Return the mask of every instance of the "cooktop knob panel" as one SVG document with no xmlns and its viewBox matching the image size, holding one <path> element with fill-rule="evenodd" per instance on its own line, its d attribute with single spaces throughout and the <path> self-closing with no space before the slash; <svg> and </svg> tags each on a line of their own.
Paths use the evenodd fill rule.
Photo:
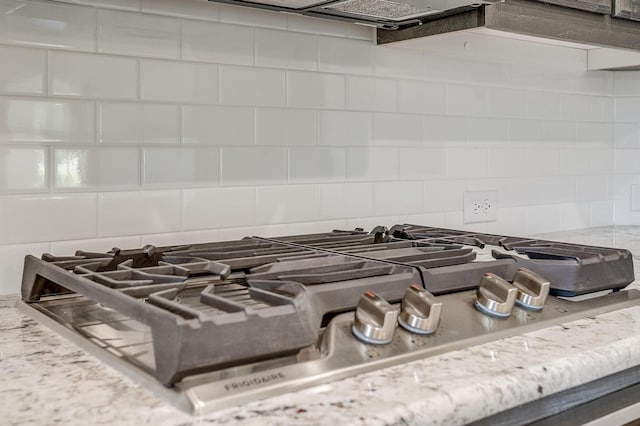
<svg viewBox="0 0 640 426">
<path fill-rule="evenodd" d="M 442 303 L 436 301 L 435 297 L 431 293 L 415 284 L 408 288 L 402 300 L 401 307 L 401 311 L 398 320 L 399 324 L 405 329 L 413 333 L 422 334 L 429 334 L 434 332 L 438 326 L 442 309 Z"/>
<path fill-rule="evenodd" d="M 537 311 L 542 309 L 545 303 L 550 290 L 550 282 L 536 273 L 525 268 L 521 268 L 516 273 L 513 280 L 513 285 L 518 291 L 516 302 L 518 305 L 525 309 Z"/>
<path fill-rule="evenodd" d="M 515 304 L 518 290 L 508 282 L 502 278 L 492 273 L 486 273 L 483 277 L 480 285 L 477 291 L 477 298 L 475 304 L 476 308 L 481 312 L 490 316 L 505 318 L 509 316 Z"/>
<path fill-rule="evenodd" d="M 357 338 L 363 342 L 373 344 L 387 344 L 392 340 L 394 331 L 396 327 L 399 311 L 398 307 L 392 305 L 374 292 L 368 291 L 362 295 L 358 302 L 352 327 L 352 332 Z"/>
</svg>

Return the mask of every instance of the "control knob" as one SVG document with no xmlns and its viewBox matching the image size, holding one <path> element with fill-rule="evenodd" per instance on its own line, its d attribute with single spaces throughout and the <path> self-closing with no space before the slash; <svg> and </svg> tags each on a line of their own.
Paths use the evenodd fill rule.
<svg viewBox="0 0 640 426">
<path fill-rule="evenodd" d="M 428 291 L 414 284 L 408 288 L 402 300 L 400 314 L 398 321 L 401 326 L 412 333 L 423 334 L 428 334 L 433 333 L 438 326 L 442 309 L 442 303 L 436 301 L 435 297 Z"/>
<path fill-rule="evenodd" d="M 545 303 L 550 290 L 550 282 L 536 273 L 524 268 L 520 268 L 516 273 L 513 280 L 513 285 L 518 291 L 516 303 L 524 309 L 538 311 L 542 309 Z"/>
<path fill-rule="evenodd" d="M 362 295 L 357 304 L 352 330 L 353 334 L 360 340 L 366 343 L 375 344 L 387 344 L 392 340 L 394 331 L 396 326 L 399 312 L 398 307 L 392 305 L 371 290 Z"/>
<path fill-rule="evenodd" d="M 477 291 L 477 298 L 475 304 L 476 308 L 481 312 L 494 317 L 505 318 L 509 316 L 514 306 L 518 290 L 508 282 L 502 278 L 492 273 L 486 273 L 483 277 L 480 285 Z"/>
</svg>

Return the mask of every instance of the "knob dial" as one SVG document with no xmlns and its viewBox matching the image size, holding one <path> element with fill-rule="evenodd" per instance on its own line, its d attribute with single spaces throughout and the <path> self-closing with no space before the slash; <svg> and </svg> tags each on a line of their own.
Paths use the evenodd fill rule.
<svg viewBox="0 0 640 426">
<path fill-rule="evenodd" d="M 509 316 L 514 306 L 518 290 L 502 278 L 492 273 L 486 273 L 483 277 L 480 285 L 477 291 L 477 298 L 475 304 L 476 308 L 481 312 L 490 316 L 501 318 L 505 318 Z"/>
<path fill-rule="evenodd" d="M 429 334 L 434 332 L 439 324 L 442 307 L 442 303 L 437 301 L 431 293 L 417 285 L 412 285 L 406 291 L 401 304 L 401 311 L 398 320 L 399 324 L 405 329 L 413 333 L 422 334 Z"/>
<path fill-rule="evenodd" d="M 536 273 L 525 268 L 521 268 L 516 273 L 513 280 L 513 285 L 518 291 L 516 300 L 516 304 L 525 309 L 537 311 L 541 310 L 545 303 L 550 290 L 550 282 Z"/>
<path fill-rule="evenodd" d="M 390 304 L 385 300 L 374 292 L 368 291 L 362 295 L 357 305 L 352 330 L 353 334 L 360 340 L 366 343 L 375 344 L 387 344 L 392 340 L 397 321 L 399 311 L 397 307 Z"/>
</svg>

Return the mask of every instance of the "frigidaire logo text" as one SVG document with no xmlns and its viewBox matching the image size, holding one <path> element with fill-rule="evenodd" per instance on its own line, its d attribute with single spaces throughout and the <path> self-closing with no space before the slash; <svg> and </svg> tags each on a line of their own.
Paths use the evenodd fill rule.
<svg viewBox="0 0 640 426">
<path fill-rule="evenodd" d="M 263 384 L 276 380 L 284 379 L 285 375 L 281 372 L 277 372 L 265 376 L 257 377 L 253 378 L 230 383 L 225 385 L 225 390 L 230 391 L 252 386 L 256 385 Z"/>
</svg>

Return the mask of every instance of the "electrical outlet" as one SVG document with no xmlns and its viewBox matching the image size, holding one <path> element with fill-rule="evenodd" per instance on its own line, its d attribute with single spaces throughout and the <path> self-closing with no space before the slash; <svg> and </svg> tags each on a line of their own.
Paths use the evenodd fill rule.
<svg viewBox="0 0 640 426">
<path fill-rule="evenodd" d="M 463 223 L 476 223 L 497 221 L 498 217 L 498 191 L 491 190 L 489 191 L 465 191 L 463 195 Z"/>
</svg>

